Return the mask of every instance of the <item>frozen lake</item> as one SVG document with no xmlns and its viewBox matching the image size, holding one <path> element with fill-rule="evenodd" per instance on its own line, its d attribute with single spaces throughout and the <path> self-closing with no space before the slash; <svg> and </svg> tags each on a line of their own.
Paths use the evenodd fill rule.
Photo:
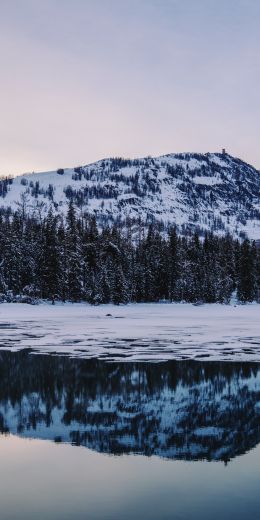
<svg viewBox="0 0 260 520">
<path fill-rule="evenodd" d="M 1 516 L 6 520 L 126 520 L 138 519 L 149 520 L 204 520 L 256 519 L 259 513 L 260 445 L 260 334 L 259 305 L 240 306 L 163 304 L 93 307 L 81 304 L 38 305 L 2 304 L 0 308 L 0 452 L 2 477 L 0 481 Z"/>
<path fill-rule="evenodd" d="M 81 304 L 64 304 L 31 306 L 23 304 L 1 304 L 0 309 L 0 349 L 20 350 L 26 348 L 33 348 L 36 352 L 66 354 L 88 358 L 97 358 L 112 361 L 118 360 L 133 361 L 158 361 L 172 359 L 181 360 L 190 359 L 203 360 L 248 361 L 260 362 L 260 305 L 247 305 L 229 306 L 213 304 L 198 306 L 187 304 L 131 304 L 124 306 L 103 305 L 98 307 Z"/>
</svg>

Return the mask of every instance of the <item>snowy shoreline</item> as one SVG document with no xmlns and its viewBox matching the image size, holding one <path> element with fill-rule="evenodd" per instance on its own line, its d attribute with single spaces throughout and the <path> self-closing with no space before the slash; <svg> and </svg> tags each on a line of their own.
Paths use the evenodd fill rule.
<svg viewBox="0 0 260 520">
<path fill-rule="evenodd" d="M 31 347 L 37 353 L 63 354 L 88 358 L 97 358 L 109 361 L 154 361 L 190 359 L 208 361 L 249 361 L 260 362 L 260 308 L 257 304 L 239 305 L 204 304 L 200 306 L 189 304 L 130 304 L 123 306 L 108 305 L 93 306 L 83 303 L 58 303 L 54 306 L 48 303 L 33 306 L 25 304 L 3 303 L 0 307 L 0 349 L 16 351 Z"/>
</svg>

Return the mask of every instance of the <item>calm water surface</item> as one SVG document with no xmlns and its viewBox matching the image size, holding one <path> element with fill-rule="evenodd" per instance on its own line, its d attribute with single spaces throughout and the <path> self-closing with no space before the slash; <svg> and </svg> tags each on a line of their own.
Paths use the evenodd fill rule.
<svg viewBox="0 0 260 520">
<path fill-rule="evenodd" d="M 260 366 L 256 364 L 227 363 L 171 362 L 160 364 L 122 363 L 106 363 L 96 360 L 71 359 L 64 357 L 35 355 L 27 351 L 15 353 L 1 351 L 0 356 L 0 446 L 1 475 L 0 482 L 0 519 L 8 520 L 123 519 L 230 519 L 256 519 L 260 515 Z"/>
</svg>

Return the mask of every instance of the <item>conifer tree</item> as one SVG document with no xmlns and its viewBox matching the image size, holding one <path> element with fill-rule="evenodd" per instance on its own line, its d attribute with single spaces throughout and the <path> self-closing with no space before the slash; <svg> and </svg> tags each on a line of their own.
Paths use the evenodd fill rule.
<svg viewBox="0 0 260 520">
<path fill-rule="evenodd" d="M 240 255 L 239 271 L 238 288 L 238 298 L 243 302 L 248 302 L 253 301 L 256 297 L 256 271 L 255 267 L 256 255 L 256 250 L 255 245 L 251 247 L 249 241 L 250 240 L 246 239 L 241 246 Z"/>
</svg>

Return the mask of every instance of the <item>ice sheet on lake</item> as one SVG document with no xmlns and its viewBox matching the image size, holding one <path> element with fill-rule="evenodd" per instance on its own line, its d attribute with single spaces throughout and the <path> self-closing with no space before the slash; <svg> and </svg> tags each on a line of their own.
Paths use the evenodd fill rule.
<svg viewBox="0 0 260 520">
<path fill-rule="evenodd" d="M 64 304 L 31 306 L 23 304 L 0 304 L 0 348 L 16 350 L 31 348 L 38 352 L 66 354 L 88 358 L 96 358 L 108 360 L 141 361 L 158 361 L 172 359 L 180 360 L 185 359 L 237 361 L 253 361 L 260 362 L 260 305 L 247 305 L 229 306 L 213 304 L 198 306 L 187 304 L 132 304 L 125 306 L 104 305 L 97 307 L 81 304 Z"/>
</svg>

